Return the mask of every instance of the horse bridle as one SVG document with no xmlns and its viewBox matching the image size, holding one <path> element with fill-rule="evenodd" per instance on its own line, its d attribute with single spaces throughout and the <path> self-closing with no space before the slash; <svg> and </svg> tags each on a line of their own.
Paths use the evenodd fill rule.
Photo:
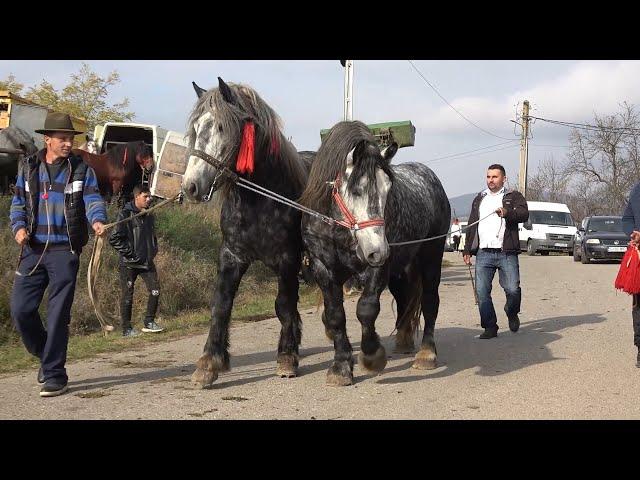
<svg viewBox="0 0 640 480">
<path fill-rule="evenodd" d="M 333 187 L 332 196 L 335 202 L 343 216 L 344 220 L 336 220 L 337 223 L 347 228 L 353 232 L 369 227 L 380 226 L 384 226 L 385 222 L 383 218 L 371 219 L 358 222 L 354 215 L 351 213 L 339 191 L 342 181 L 340 173 L 338 175 L 335 181 L 331 183 Z"/>
</svg>

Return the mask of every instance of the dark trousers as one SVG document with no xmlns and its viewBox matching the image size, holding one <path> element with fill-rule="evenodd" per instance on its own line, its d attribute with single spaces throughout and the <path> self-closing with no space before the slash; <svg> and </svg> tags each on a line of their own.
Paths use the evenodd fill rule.
<svg viewBox="0 0 640 480">
<path fill-rule="evenodd" d="M 35 272 L 30 276 L 15 275 L 10 304 L 12 318 L 26 348 L 32 354 L 40 359 L 45 380 L 68 381 L 65 367 L 69 334 L 70 312 L 74 297 L 76 280 L 79 264 L 79 254 L 66 250 L 47 250 Z M 25 247 L 18 271 L 24 275 L 30 272 L 39 260 L 41 251 Z M 45 331 L 38 309 L 48 286 L 48 299 Z"/>
<path fill-rule="evenodd" d="M 633 327 L 634 335 L 634 345 L 640 349 L 640 305 L 639 303 L 640 299 L 640 295 L 634 293 L 633 297 L 632 312 Z"/>
<path fill-rule="evenodd" d="M 459 246 L 461 237 L 456 235 L 452 237 L 453 243 L 454 251 L 458 251 Z"/>
<path fill-rule="evenodd" d="M 131 327 L 132 306 L 133 300 L 135 282 L 138 276 L 142 277 L 149 293 L 146 314 L 144 320 L 145 326 L 154 321 L 158 306 L 159 298 L 159 282 L 155 265 L 152 264 L 149 270 L 133 269 L 122 265 L 119 267 L 121 288 L 121 315 L 123 331 Z"/>
<path fill-rule="evenodd" d="M 475 270 L 476 276 L 476 289 L 478 297 L 482 328 L 497 328 L 497 317 L 491 297 L 492 283 L 496 270 L 499 270 L 499 282 L 506 295 L 506 303 L 504 309 L 508 317 L 519 314 L 521 304 L 521 294 L 518 257 L 516 254 L 508 254 L 499 250 L 489 249 L 480 249 L 477 254 Z"/>
</svg>

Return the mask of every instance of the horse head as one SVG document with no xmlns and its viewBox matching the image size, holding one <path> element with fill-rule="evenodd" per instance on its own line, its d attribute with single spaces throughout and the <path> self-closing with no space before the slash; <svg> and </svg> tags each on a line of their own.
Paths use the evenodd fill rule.
<svg viewBox="0 0 640 480">
<path fill-rule="evenodd" d="M 304 205 L 321 213 L 332 216 L 343 227 L 348 228 L 352 241 L 350 248 L 355 248 L 355 254 L 362 263 L 375 267 L 382 266 L 389 256 L 389 247 L 385 233 L 385 208 L 388 194 L 392 185 L 393 177 L 390 162 L 399 147 L 394 143 L 381 151 L 378 143 L 365 124 L 358 121 L 348 122 L 344 121 L 335 125 L 322 142 L 312 166 L 307 185 L 299 201 Z"/>
<path fill-rule="evenodd" d="M 252 88 L 243 85 L 227 84 L 218 76 L 218 87 L 207 91 L 192 82 L 198 99 L 190 117 L 188 130 L 189 140 L 189 155 L 187 167 L 183 179 L 182 187 L 188 200 L 196 202 L 210 200 L 212 193 L 222 186 L 226 179 L 221 168 L 217 168 L 201 159 L 194 151 L 199 150 L 213 158 L 217 164 L 240 175 L 252 175 L 257 166 L 253 159 L 268 154 L 278 154 L 280 150 L 280 122 L 276 114 L 259 96 Z"/>
<path fill-rule="evenodd" d="M 141 141 L 136 143 L 135 148 L 135 160 L 138 165 L 142 168 L 147 175 L 153 171 L 155 163 L 154 162 L 154 157 L 152 147 Z"/>
<path fill-rule="evenodd" d="M 389 246 L 386 238 L 384 225 L 385 209 L 388 194 L 392 185 L 392 175 L 390 169 L 390 162 L 397 151 L 397 144 L 393 143 L 381 152 L 378 145 L 367 140 L 361 140 L 347 155 L 345 163 L 346 167 L 334 185 L 334 197 L 337 208 L 349 225 L 357 243 L 356 254 L 361 262 L 366 263 L 374 267 L 383 265 L 389 255 Z"/>
</svg>

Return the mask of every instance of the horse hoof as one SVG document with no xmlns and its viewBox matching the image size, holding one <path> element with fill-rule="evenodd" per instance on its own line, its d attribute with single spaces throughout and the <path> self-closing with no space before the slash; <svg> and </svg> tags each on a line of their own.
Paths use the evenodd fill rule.
<svg viewBox="0 0 640 480">
<path fill-rule="evenodd" d="M 353 382 L 353 376 L 351 368 L 346 364 L 339 364 L 335 363 L 328 369 L 326 383 L 329 386 L 350 386 Z"/>
<path fill-rule="evenodd" d="M 436 355 L 433 351 L 427 350 L 420 350 L 416 355 L 412 368 L 422 370 L 431 370 L 437 368 L 437 359 Z"/>
<path fill-rule="evenodd" d="M 282 378 L 293 378 L 297 376 L 298 358 L 296 355 L 278 355 L 277 364 L 277 370 L 276 374 Z"/>
<path fill-rule="evenodd" d="M 199 368 L 192 374 L 191 381 L 195 384 L 201 386 L 202 389 L 210 388 L 218 377 L 218 373 L 213 370 L 205 370 Z"/>
<path fill-rule="evenodd" d="M 366 370 L 374 373 L 378 373 L 384 370 L 387 363 L 387 359 L 386 352 L 383 346 L 381 344 L 373 355 L 367 355 L 361 351 L 358 358 L 358 363 Z"/>
</svg>

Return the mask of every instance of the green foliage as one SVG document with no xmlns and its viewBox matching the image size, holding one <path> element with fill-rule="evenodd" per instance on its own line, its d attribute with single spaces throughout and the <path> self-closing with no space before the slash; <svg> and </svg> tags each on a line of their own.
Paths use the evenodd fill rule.
<svg viewBox="0 0 640 480">
<path fill-rule="evenodd" d="M 25 97 L 34 102 L 48 107 L 56 111 L 64 112 L 76 117 L 86 119 L 88 131 L 92 131 L 97 124 L 102 124 L 109 121 L 129 121 L 135 118 L 135 113 L 127 110 L 129 106 L 129 100 L 125 97 L 122 101 L 112 104 L 107 103 L 109 88 L 120 82 L 120 76 L 117 71 L 113 71 L 105 77 L 100 76 L 91 70 L 88 64 L 83 62 L 80 71 L 71 75 L 71 81 L 59 92 L 52 84 L 44 80 L 38 85 L 29 89 Z"/>
<path fill-rule="evenodd" d="M 0 90 L 7 90 L 14 94 L 20 96 L 24 88 L 24 84 L 20 83 L 15 80 L 15 76 L 10 72 L 6 80 L 0 80 Z"/>
</svg>

